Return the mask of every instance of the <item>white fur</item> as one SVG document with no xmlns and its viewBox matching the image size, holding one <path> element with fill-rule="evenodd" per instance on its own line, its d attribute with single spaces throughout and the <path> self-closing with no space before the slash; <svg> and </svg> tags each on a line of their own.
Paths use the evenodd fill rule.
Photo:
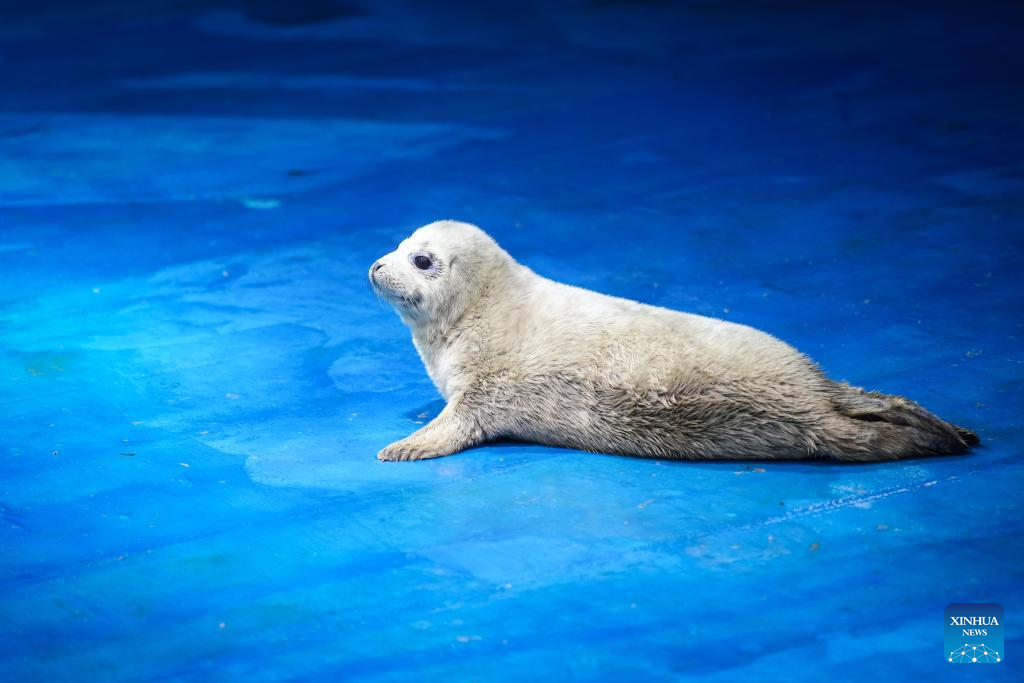
<svg viewBox="0 0 1024 683">
<path fill-rule="evenodd" d="M 957 447 L 936 445 L 904 423 L 913 418 L 946 439 L 954 429 L 907 400 L 869 393 L 829 381 L 808 358 L 783 342 L 748 326 L 641 304 L 548 280 L 519 264 L 478 227 L 453 221 L 439 221 L 420 228 L 371 268 L 370 279 L 378 293 L 392 303 L 410 330 L 428 374 L 449 405 L 429 426 L 380 452 L 381 459 L 415 459 L 445 455 L 487 439 L 507 437 L 606 452 L 663 457 L 824 457 L 872 459 Z M 435 265 L 427 271 L 416 267 L 413 257 L 427 254 Z"/>
</svg>

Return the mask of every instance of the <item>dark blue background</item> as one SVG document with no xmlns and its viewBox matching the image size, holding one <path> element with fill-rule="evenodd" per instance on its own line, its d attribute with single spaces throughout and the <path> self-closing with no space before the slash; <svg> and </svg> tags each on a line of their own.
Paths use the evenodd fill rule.
<svg viewBox="0 0 1024 683">
<path fill-rule="evenodd" d="M 985 673 L 1016 679 L 1022 606 L 1022 287 L 1024 199 L 1024 11 L 1018 2 L 515 3 L 67 2 L 5 2 L 0 9 L 0 666 L 4 680 L 526 680 L 799 680 L 934 680 L 957 675 L 943 657 L 943 610 L 950 602 L 998 602 L 1006 608 L 1007 659 Z M 379 463 L 375 452 L 430 418 L 442 406 L 399 320 L 366 289 L 365 269 L 418 224 L 447 217 L 476 222 L 538 273 L 601 291 L 758 326 L 812 354 L 833 377 L 916 399 L 945 418 L 978 430 L 985 445 L 967 457 L 875 465 L 655 462 L 504 443 L 425 463 Z"/>
</svg>

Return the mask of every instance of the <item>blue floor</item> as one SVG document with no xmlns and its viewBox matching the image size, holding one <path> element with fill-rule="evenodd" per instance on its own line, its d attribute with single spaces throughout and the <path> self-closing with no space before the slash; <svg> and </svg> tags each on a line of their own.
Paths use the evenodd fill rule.
<svg viewBox="0 0 1024 683">
<path fill-rule="evenodd" d="M 19 2 L 0 6 L 0 676 L 5 681 L 422 680 L 1020 680 L 1024 616 L 1024 343 L 1024 7 L 1013 3 L 481 3 L 329 2 Z M 418 464 L 377 462 L 375 452 L 429 420 L 442 406 L 399 319 L 366 288 L 366 268 L 419 224 L 448 217 L 479 223 L 520 260 L 543 275 L 616 295 L 758 326 L 810 353 L 835 378 L 913 398 L 948 420 L 976 429 L 985 444 L 967 457 L 870 465 L 654 462 L 505 442 Z M 967 673 L 944 659 L 943 609 L 952 602 L 998 602 L 1006 611 L 1005 662 Z"/>
</svg>

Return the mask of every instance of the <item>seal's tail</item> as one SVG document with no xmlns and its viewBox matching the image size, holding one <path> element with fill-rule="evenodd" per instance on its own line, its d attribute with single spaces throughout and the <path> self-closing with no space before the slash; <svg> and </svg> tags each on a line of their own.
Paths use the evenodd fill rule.
<svg viewBox="0 0 1024 683">
<path fill-rule="evenodd" d="M 871 392 L 845 384 L 836 384 L 833 399 L 834 408 L 846 421 L 843 437 L 829 444 L 829 453 L 839 459 L 870 461 L 932 455 L 958 455 L 967 453 L 970 448 L 979 444 L 980 440 L 975 432 L 944 421 L 914 402 L 903 397 Z"/>
</svg>

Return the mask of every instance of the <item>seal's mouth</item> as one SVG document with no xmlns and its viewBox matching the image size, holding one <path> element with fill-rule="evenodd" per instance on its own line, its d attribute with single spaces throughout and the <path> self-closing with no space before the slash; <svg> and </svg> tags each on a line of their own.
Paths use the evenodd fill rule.
<svg viewBox="0 0 1024 683">
<path fill-rule="evenodd" d="M 406 294 L 392 290 L 381 288 L 375 288 L 381 297 L 393 305 L 397 305 L 406 308 L 415 308 L 422 302 L 422 295 L 418 294 Z"/>
<path fill-rule="evenodd" d="M 419 293 L 407 293 L 394 288 L 392 284 L 391 278 L 383 277 L 379 277 L 377 269 L 371 268 L 368 275 L 370 285 L 377 296 L 394 306 L 406 308 L 415 308 L 422 302 L 423 296 Z"/>
</svg>

